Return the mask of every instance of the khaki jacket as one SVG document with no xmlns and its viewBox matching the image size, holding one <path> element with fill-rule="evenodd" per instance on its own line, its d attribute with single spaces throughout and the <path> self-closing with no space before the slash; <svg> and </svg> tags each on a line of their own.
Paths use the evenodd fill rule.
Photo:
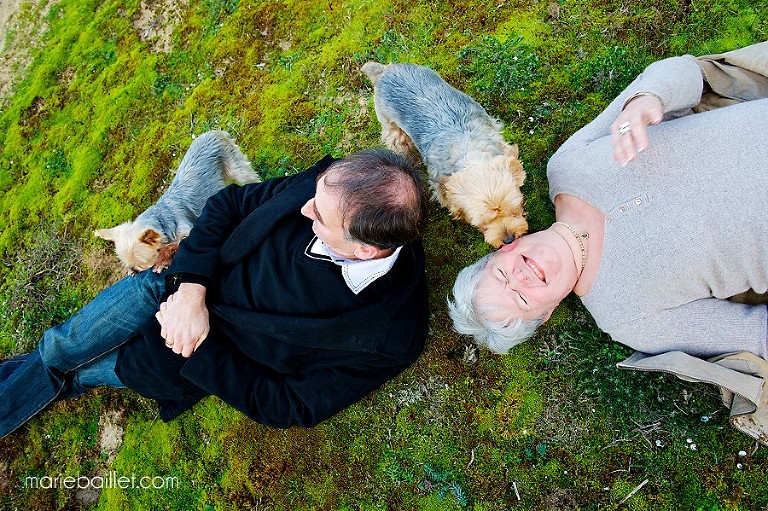
<svg viewBox="0 0 768 511">
<path fill-rule="evenodd" d="M 698 63 L 702 70 L 705 81 L 705 86 L 701 103 L 694 108 L 694 112 L 700 112 L 714 109 L 742 102 L 768 97 L 768 41 L 721 54 L 703 56 L 697 58 Z"/>
<path fill-rule="evenodd" d="M 705 360 L 676 351 L 651 356 L 637 352 L 617 366 L 624 369 L 670 373 L 686 381 L 714 384 L 719 387 L 725 406 L 731 410 L 730 422 L 732 426 L 754 438 L 763 445 L 768 445 L 768 361 L 748 352 L 727 354 Z M 704 77 L 704 89 L 701 101 L 692 111 L 698 113 L 739 103 L 768 97 L 768 41 L 721 54 L 704 56 L 696 58 Z M 743 303 L 768 303 L 768 293 L 762 295 L 748 291 L 730 299 Z"/>
</svg>

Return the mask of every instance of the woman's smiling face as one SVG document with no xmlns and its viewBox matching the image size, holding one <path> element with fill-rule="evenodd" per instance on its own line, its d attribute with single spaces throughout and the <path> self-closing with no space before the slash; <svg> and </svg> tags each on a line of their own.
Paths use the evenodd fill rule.
<svg viewBox="0 0 768 511">
<path fill-rule="evenodd" d="M 478 286 L 475 301 L 480 309 L 492 308 L 488 318 L 499 322 L 511 318 L 530 320 L 549 317 L 561 300 L 571 292 L 578 278 L 578 272 L 571 249 L 562 237 L 551 229 L 523 236 L 514 242 L 499 249 L 489 260 Z"/>
</svg>

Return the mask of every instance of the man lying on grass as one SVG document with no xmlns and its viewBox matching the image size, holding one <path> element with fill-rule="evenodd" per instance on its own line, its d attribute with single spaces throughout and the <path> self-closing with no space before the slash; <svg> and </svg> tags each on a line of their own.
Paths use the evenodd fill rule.
<svg viewBox="0 0 768 511">
<path fill-rule="evenodd" d="M 55 400 L 76 396 L 96 386 L 127 387 L 158 402 L 161 419 L 170 421 L 207 395 L 215 395 L 257 422 L 274 427 L 313 426 L 350 405 L 408 367 L 421 354 L 428 329 L 423 250 L 419 239 L 426 217 L 426 202 L 419 175 L 405 160 L 389 152 L 369 150 L 336 161 L 328 155 L 304 173 L 241 187 L 230 186 L 212 197 L 166 273 L 147 271 L 124 279 L 104 291 L 66 323 L 46 330 L 36 350 L 0 363 L 0 437 L 9 434 Z"/>
</svg>

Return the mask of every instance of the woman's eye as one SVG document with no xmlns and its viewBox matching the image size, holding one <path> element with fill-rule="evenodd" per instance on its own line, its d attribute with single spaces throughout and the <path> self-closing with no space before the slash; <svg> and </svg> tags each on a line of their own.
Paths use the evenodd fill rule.
<svg viewBox="0 0 768 511">
<path fill-rule="evenodd" d="M 527 310 L 531 310 L 530 306 L 525 298 L 520 292 L 516 290 L 517 293 L 524 305 L 523 309 L 524 308 Z"/>
</svg>

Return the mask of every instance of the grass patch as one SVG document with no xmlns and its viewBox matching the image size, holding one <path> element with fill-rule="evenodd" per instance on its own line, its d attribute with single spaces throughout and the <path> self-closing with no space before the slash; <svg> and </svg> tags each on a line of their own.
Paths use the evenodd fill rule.
<svg viewBox="0 0 768 511">
<path fill-rule="evenodd" d="M 768 39 L 768 6 L 746 0 L 637 1 L 597 0 L 485 2 L 321 1 L 210 0 L 179 5 L 177 14 L 155 12 L 157 23 L 173 23 L 169 52 L 158 51 L 133 25 L 141 7 L 138 1 L 59 0 L 55 5 L 27 2 L 4 37 L 4 49 L 25 44 L 23 34 L 45 32 L 29 49 L 29 66 L 17 66 L 12 92 L 0 100 L 0 355 L 5 356 L 32 348 L 45 327 L 65 319 L 117 275 L 111 251 L 91 231 L 130 219 L 154 202 L 167 186 L 193 136 L 212 128 L 230 131 L 264 176 L 294 174 L 328 153 L 337 156 L 381 144 L 368 81 L 357 69 L 367 60 L 412 62 L 431 66 L 451 84 L 473 96 L 504 123 L 506 140 L 518 144 L 528 177 L 524 186 L 529 223 L 537 231 L 553 220 L 546 179 L 546 161 L 566 138 L 590 120 L 651 61 L 676 54 L 718 52 Z M 163 425 L 153 404 L 129 392 L 104 391 L 56 405 L 0 444 L 0 509 L 256 509 L 297 510 L 472 509 L 478 511 L 517 509 L 763 509 L 768 507 L 767 454 L 731 428 L 714 390 L 664 376 L 619 371 L 614 364 L 630 352 L 599 332 L 576 298 L 568 298 L 537 337 L 503 358 L 482 352 L 474 362 L 466 340 L 451 331 L 444 302 L 458 270 L 489 251 L 477 230 L 450 220 L 445 210 L 432 203 L 425 242 L 431 310 L 430 337 L 424 356 L 410 370 L 318 428 L 277 431 L 254 424 L 211 397 L 174 422 Z M 24 475 L 91 474 L 100 468 L 130 474 L 178 477 L 179 487 L 159 490 L 107 489 L 88 507 L 73 490 L 25 490 Z M 99 418 L 116 411 L 123 415 L 124 441 L 112 459 L 101 452 Z M 630 498 L 621 502 L 647 478 L 647 483 Z"/>
</svg>

